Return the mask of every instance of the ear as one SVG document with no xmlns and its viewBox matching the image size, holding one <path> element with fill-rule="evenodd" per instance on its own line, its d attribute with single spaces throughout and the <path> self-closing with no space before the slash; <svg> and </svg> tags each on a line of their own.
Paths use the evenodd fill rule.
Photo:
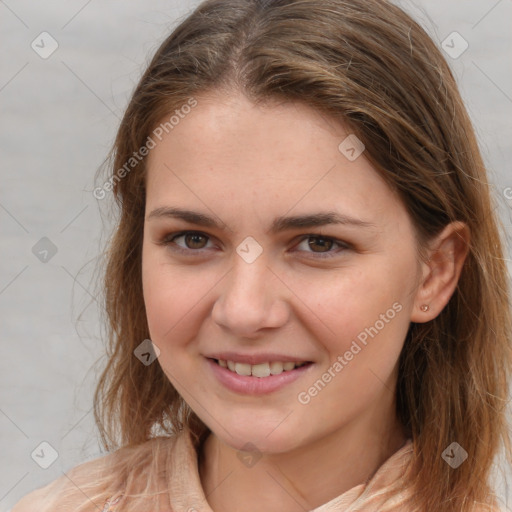
<svg viewBox="0 0 512 512">
<path fill-rule="evenodd" d="M 442 232 L 429 243 L 428 254 L 428 261 L 421 264 L 421 273 L 422 277 L 416 292 L 414 307 L 411 316 L 411 321 L 418 323 L 427 322 L 437 317 L 449 301 L 455 290 L 469 249 L 470 237 L 469 229 L 466 224 L 457 221 L 451 223 L 444 228 Z M 422 310 L 421 306 L 429 306 L 426 311 Z"/>
</svg>

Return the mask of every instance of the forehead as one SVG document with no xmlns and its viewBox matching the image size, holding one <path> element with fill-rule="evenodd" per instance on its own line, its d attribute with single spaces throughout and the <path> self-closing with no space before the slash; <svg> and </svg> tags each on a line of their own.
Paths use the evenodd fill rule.
<svg viewBox="0 0 512 512">
<path fill-rule="evenodd" d="M 167 206 L 170 202 L 176 206 L 211 206 L 237 208 L 240 213 L 249 213 L 261 217 L 271 211 L 282 214 L 284 210 L 317 208 L 328 202 L 330 206 L 338 206 L 346 212 L 365 213 L 365 218 L 404 213 L 401 204 L 379 174 L 364 156 L 364 152 L 356 159 L 347 158 L 343 143 L 352 133 L 341 123 L 325 117 L 307 105 L 291 102 L 256 105 L 240 94 L 228 96 L 219 94 L 197 98 L 197 105 L 156 142 L 147 159 L 147 204 L 153 207 Z"/>
</svg>

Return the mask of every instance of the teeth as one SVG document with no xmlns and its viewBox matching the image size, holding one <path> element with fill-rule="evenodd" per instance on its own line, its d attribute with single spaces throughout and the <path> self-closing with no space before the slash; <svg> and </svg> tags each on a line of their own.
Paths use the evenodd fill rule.
<svg viewBox="0 0 512 512">
<path fill-rule="evenodd" d="M 283 372 L 284 368 L 283 367 L 283 363 L 279 362 L 274 362 L 270 363 L 270 371 L 272 375 L 277 375 Z"/>
<path fill-rule="evenodd" d="M 252 375 L 256 377 L 268 377 L 271 373 L 269 363 L 261 363 L 263 364 L 252 365 Z"/>
<path fill-rule="evenodd" d="M 250 376 L 251 374 L 251 366 L 250 364 L 242 363 L 236 363 L 235 366 L 235 372 L 240 375 Z"/>
<path fill-rule="evenodd" d="M 237 373 L 238 375 L 260 377 L 260 378 L 267 377 L 271 375 L 278 375 L 285 371 L 290 371 L 297 367 L 304 366 L 305 362 L 269 362 L 253 365 L 245 363 L 237 363 L 227 360 L 217 360 L 218 364 L 223 368 L 227 368 L 231 371 Z"/>
</svg>

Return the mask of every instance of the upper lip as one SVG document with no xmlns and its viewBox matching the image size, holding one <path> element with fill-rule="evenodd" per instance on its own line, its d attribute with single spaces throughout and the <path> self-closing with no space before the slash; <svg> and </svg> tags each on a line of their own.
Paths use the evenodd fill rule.
<svg viewBox="0 0 512 512">
<path fill-rule="evenodd" d="M 232 352 L 221 352 L 207 355 L 204 356 L 211 359 L 231 361 L 238 363 L 244 363 L 254 365 L 269 362 L 311 362 L 311 360 L 304 359 L 300 357 L 296 357 L 288 355 L 271 353 L 243 354 Z"/>
</svg>

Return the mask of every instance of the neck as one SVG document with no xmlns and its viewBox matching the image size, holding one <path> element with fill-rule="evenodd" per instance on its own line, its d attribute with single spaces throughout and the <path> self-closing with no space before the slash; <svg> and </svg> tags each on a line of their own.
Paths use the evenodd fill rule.
<svg viewBox="0 0 512 512">
<path fill-rule="evenodd" d="M 380 406 L 333 432 L 289 452 L 274 454 L 264 453 L 255 465 L 248 467 L 241 463 L 236 450 L 222 442 L 212 433 L 203 444 L 200 468 L 200 477 L 207 500 L 214 512 L 233 512 L 241 510 L 255 512 L 263 509 L 269 512 L 300 512 L 317 508 L 354 487 L 367 482 L 388 458 L 402 447 L 407 438 L 402 427 L 394 414 L 387 417 L 383 414 Z"/>
</svg>

